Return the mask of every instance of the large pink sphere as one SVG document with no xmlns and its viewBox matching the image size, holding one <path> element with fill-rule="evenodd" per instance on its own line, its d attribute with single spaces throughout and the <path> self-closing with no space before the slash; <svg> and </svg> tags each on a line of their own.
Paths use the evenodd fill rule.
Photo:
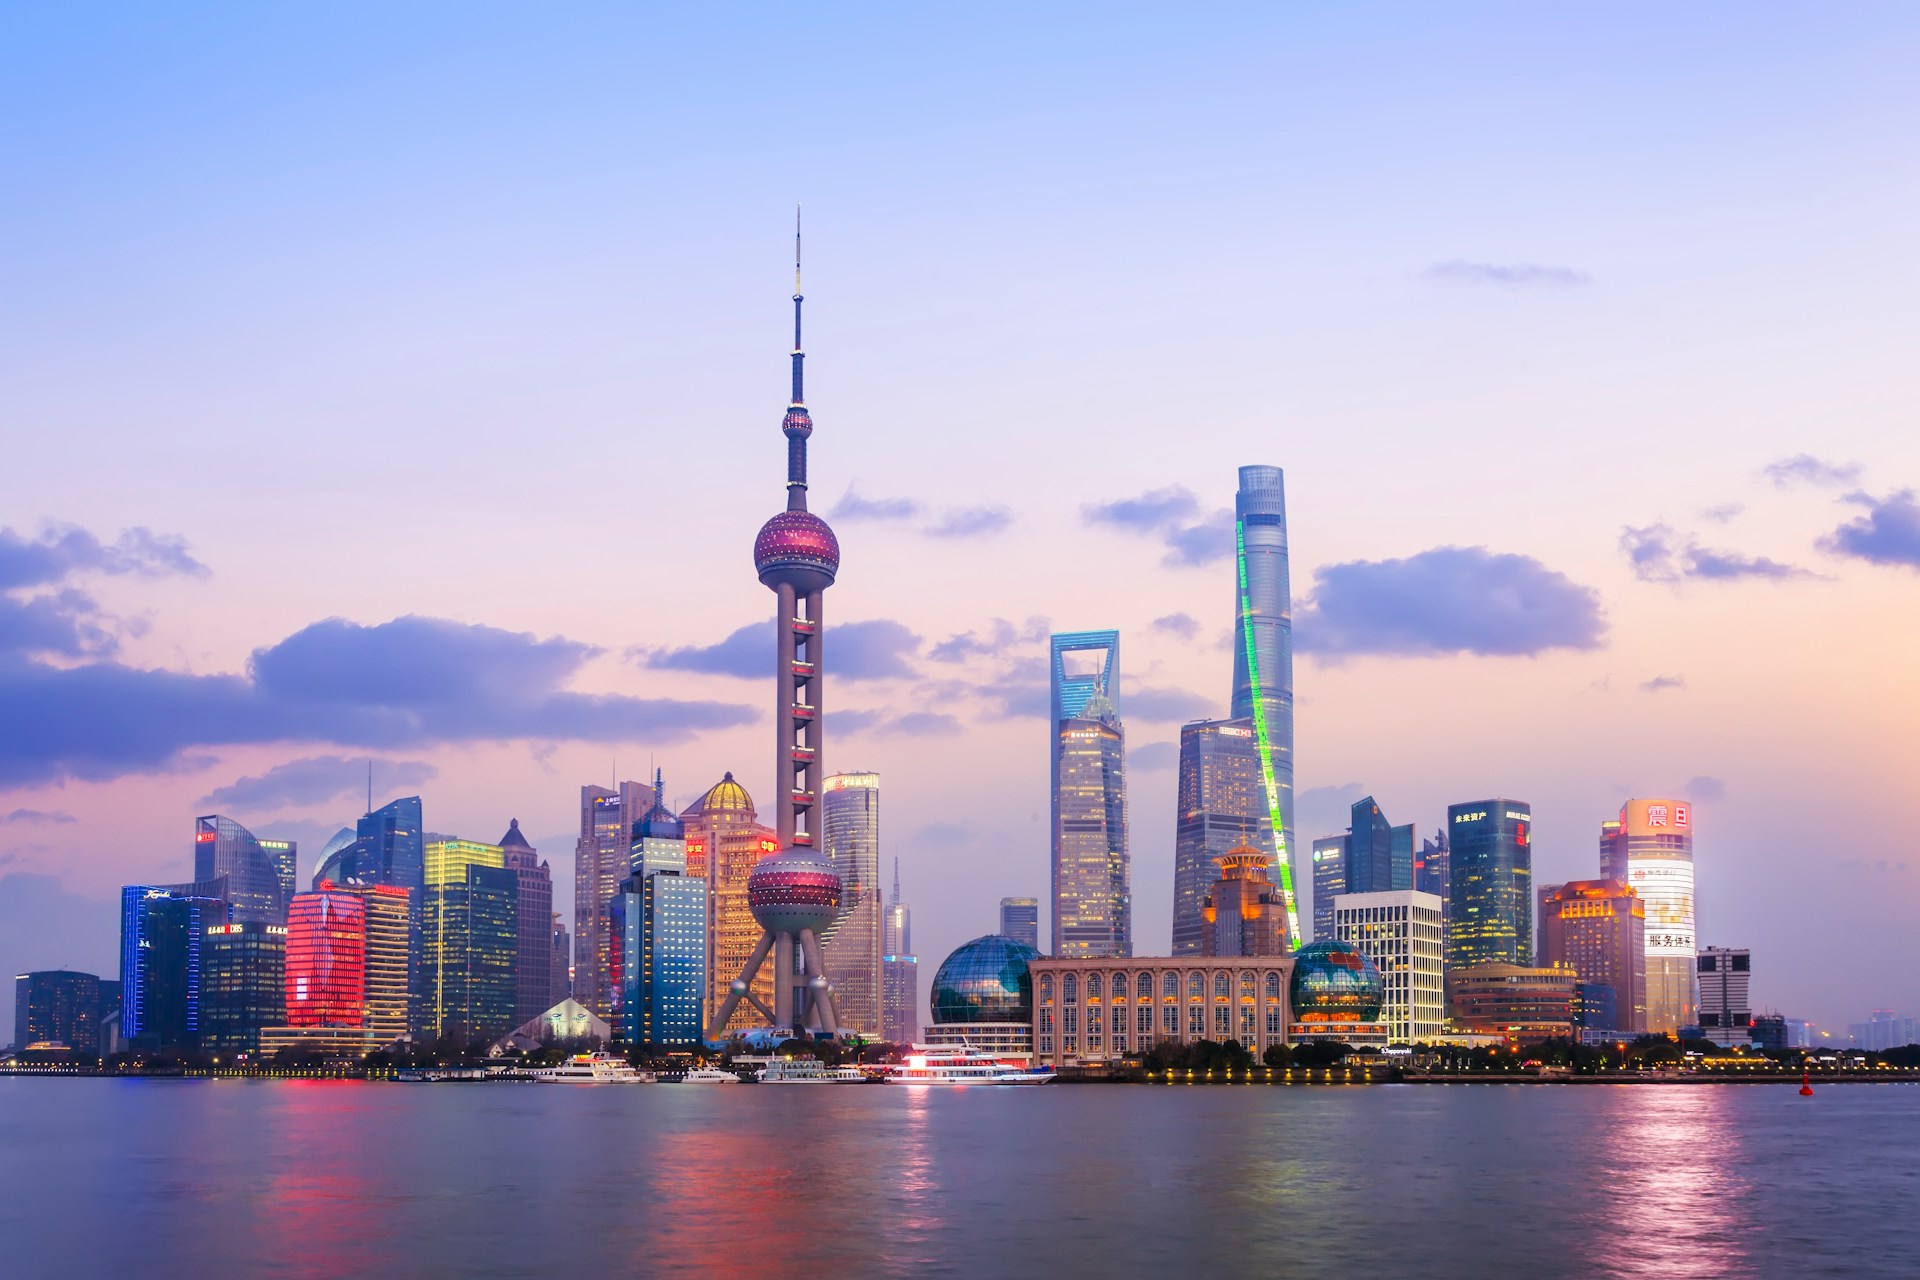
<svg viewBox="0 0 1920 1280">
<path fill-rule="evenodd" d="M 756 538 L 754 548 L 755 566 L 761 581 L 770 587 L 790 583 L 800 590 L 822 589 L 833 582 L 840 562 L 840 552 L 836 536 L 824 520 L 810 512 L 789 510 L 778 513 L 764 524 Z"/>
<path fill-rule="evenodd" d="M 817 938 L 837 919 L 843 893 L 842 878 L 823 854 L 811 848 L 796 846 L 763 858 L 752 870 L 748 883 L 749 904 L 756 921 L 770 932 L 798 934 L 801 930 L 812 930 Z"/>
</svg>

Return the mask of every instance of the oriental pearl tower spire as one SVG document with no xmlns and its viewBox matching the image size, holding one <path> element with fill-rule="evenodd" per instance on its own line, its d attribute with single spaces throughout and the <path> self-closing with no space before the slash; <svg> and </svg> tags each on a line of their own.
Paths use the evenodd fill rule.
<svg viewBox="0 0 1920 1280">
<path fill-rule="evenodd" d="M 778 1028 L 838 1034 L 831 993 L 823 971 L 820 935 L 836 919 L 843 893 L 841 877 L 816 846 L 816 808 L 822 774 L 823 593 L 834 582 L 839 565 L 839 544 L 827 522 L 807 510 L 807 444 L 814 428 L 804 401 L 799 213 L 796 209 L 794 320 L 791 400 L 780 428 L 787 441 L 787 508 L 766 521 L 755 540 L 754 559 L 759 580 L 776 594 L 776 758 L 778 851 L 758 862 L 748 881 L 749 904 L 764 933 L 714 1014 L 707 1033 L 710 1040 L 719 1039 L 740 1000 L 745 999 Z M 775 1007 L 767 1010 L 752 993 L 752 981 L 771 953 L 775 966 Z"/>
</svg>

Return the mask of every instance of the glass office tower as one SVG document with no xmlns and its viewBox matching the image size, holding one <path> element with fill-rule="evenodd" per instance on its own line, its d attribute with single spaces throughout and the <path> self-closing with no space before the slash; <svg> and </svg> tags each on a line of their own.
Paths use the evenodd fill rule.
<svg viewBox="0 0 1920 1280">
<path fill-rule="evenodd" d="M 1414 830 L 1412 825 L 1392 826 L 1372 796 L 1367 796 L 1352 806 L 1346 850 L 1346 893 L 1357 893 L 1401 891 L 1414 889 Z"/>
<path fill-rule="evenodd" d="M 823 970 L 832 988 L 835 1013 L 841 1028 L 878 1038 L 882 1027 L 882 918 L 884 907 L 879 882 L 880 852 L 880 788 L 878 775 L 870 771 L 831 774 L 824 779 L 821 799 L 824 853 L 842 878 L 843 892 L 839 917 L 823 937 Z"/>
<path fill-rule="evenodd" d="M 1183 725 L 1180 737 L 1174 867 L 1172 946 L 1173 955 L 1200 954 L 1203 932 L 1202 903 L 1217 876 L 1217 859 L 1236 849 L 1249 846 L 1273 859 L 1273 829 L 1264 818 L 1259 752 L 1250 720 L 1204 720 Z"/>
<path fill-rule="evenodd" d="M 1235 554 L 1236 576 L 1233 690 L 1229 716 L 1252 724 L 1260 757 L 1262 795 L 1276 859 L 1275 874 L 1287 912 L 1289 936 L 1297 946 L 1299 929 L 1291 862 L 1294 842 L 1294 759 L 1291 603 L 1283 470 L 1273 466 L 1242 466 L 1235 501 Z"/>
<path fill-rule="evenodd" d="M 512 1030 L 517 997 L 514 969 L 518 946 L 517 876 L 505 866 L 505 853 L 499 846 L 464 840 L 443 840 L 426 845 L 425 871 L 428 899 L 426 915 L 425 964 L 428 981 L 430 1034 L 470 1040 L 499 1037 Z"/>
<path fill-rule="evenodd" d="M 365 1018 L 367 907 L 359 895 L 328 888 L 296 895 L 290 909 L 285 946 L 285 1026 L 362 1028 Z"/>
<path fill-rule="evenodd" d="M 1313 940 L 1317 942 L 1335 939 L 1334 898 L 1348 892 L 1346 881 L 1346 836 L 1332 836 L 1317 839 L 1313 842 L 1311 854 L 1313 897 Z"/>
<path fill-rule="evenodd" d="M 97 975 L 63 970 L 26 973 L 16 977 L 14 1048 L 18 1050 L 36 1044 L 61 1044 L 79 1054 L 93 1054 L 100 1036 L 100 1021 L 106 1011 L 102 1004 L 102 984 Z"/>
<path fill-rule="evenodd" d="M 1038 952 L 1039 942 L 1039 903 L 1036 897 L 1005 897 L 1000 900 L 998 933 L 1022 943 Z"/>
<path fill-rule="evenodd" d="M 200 1024 L 202 939 L 208 925 L 229 923 L 232 909 L 225 897 L 225 878 L 168 886 L 131 885 L 122 890 L 121 932 L 122 1035 L 128 1043 L 143 1049 L 190 1048 L 197 1044 Z"/>
<path fill-rule="evenodd" d="M 1076 957 L 1131 956 L 1131 908 L 1123 726 L 1112 699 L 1118 685 L 1117 631 L 1056 634 L 1051 638 L 1052 946 L 1055 955 Z"/>
<path fill-rule="evenodd" d="M 261 1028 L 285 1023 L 285 970 L 287 926 L 254 921 L 208 925 L 203 938 L 200 1046 L 209 1050 L 250 1051 L 259 1049 Z"/>
<path fill-rule="evenodd" d="M 898 859 L 896 858 L 891 896 L 883 918 L 883 1000 L 882 1037 L 889 1043 L 903 1045 L 916 1041 L 919 1031 L 917 997 L 917 957 L 912 950 L 910 906 L 902 900 Z M 1037 905 L 1034 929 L 1037 935 Z"/>
<path fill-rule="evenodd" d="M 515 1027 L 540 1016 L 555 1002 L 549 999 L 551 989 L 553 894 L 551 870 L 522 834 L 517 819 L 511 819 L 509 829 L 498 843 L 504 854 L 506 867 L 515 874 L 517 885 L 516 1011 Z"/>
<path fill-rule="evenodd" d="M 1448 829 L 1451 916 L 1447 933 L 1447 967 L 1450 972 L 1477 964 L 1502 963 L 1529 968 L 1533 959 L 1533 893 L 1531 859 L 1531 810 L 1527 804 L 1500 798 L 1449 806 Z"/>
<path fill-rule="evenodd" d="M 293 841 L 261 840 L 242 825 L 221 815 L 206 815 L 195 820 L 194 880 L 203 882 L 226 876 L 235 921 L 285 924 L 288 906 L 296 887 L 297 847 Z"/>
<path fill-rule="evenodd" d="M 630 873 L 629 862 L 633 825 L 652 809 L 657 799 L 651 787 L 639 782 L 623 781 L 614 788 L 586 785 L 580 789 L 580 830 L 575 853 L 574 956 L 573 998 L 599 1017 L 617 1023 L 620 994 L 611 974 L 615 963 L 609 918 L 612 902 Z"/>
<path fill-rule="evenodd" d="M 680 1046 L 701 1041 L 707 991 L 706 944 L 708 889 L 705 879 L 689 874 L 685 825 L 658 800 L 634 825 L 630 834 L 629 875 L 610 909 L 609 924 L 616 961 L 613 976 L 621 995 L 615 1027 L 629 1045 Z"/>
<path fill-rule="evenodd" d="M 1643 902 L 1645 914 L 1646 1010 L 1645 1031 L 1657 1034 L 1673 1033 L 1683 1026 L 1694 1025 L 1696 1013 L 1695 986 L 1696 942 L 1693 845 L 1694 813 L 1689 801 L 1668 799 L 1627 800 L 1616 820 L 1603 823 L 1601 838 L 1602 876 L 1626 882 Z"/>
</svg>

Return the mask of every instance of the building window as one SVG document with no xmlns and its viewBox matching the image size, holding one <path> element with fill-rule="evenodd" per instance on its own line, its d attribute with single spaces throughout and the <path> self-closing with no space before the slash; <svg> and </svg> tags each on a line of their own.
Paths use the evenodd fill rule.
<svg viewBox="0 0 1920 1280">
<path fill-rule="evenodd" d="M 1231 1034 L 1231 1007 L 1222 1003 L 1214 1007 L 1214 1038 L 1218 1041 L 1225 1041 Z"/>
<path fill-rule="evenodd" d="M 1096 1000 L 1100 998 L 1102 993 L 1102 986 L 1100 974 L 1089 974 L 1086 978 L 1086 997 L 1090 1000 Z"/>
<path fill-rule="evenodd" d="M 1254 1043 L 1255 1023 L 1255 1010 L 1252 1004 L 1248 1003 L 1240 1005 L 1240 1030 L 1238 1038 L 1243 1045 L 1250 1046 Z"/>
<path fill-rule="evenodd" d="M 1087 1032 L 1086 1041 L 1089 1052 L 1101 1050 L 1103 1043 L 1103 1020 L 1101 1007 L 1094 1006 L 1087 1009 Z"/>
<path fill-rule="evenodd" d="M 1179 993 L 1177 972 L 1167 971 L 1162 977 L 1162 993 L 1164 997 L 1171 998 L 1177 997 Z"/>
<path fill-rule="evenodd" d="M 1068 1006 L 1062 1010 L 1062 1039 L 1070 1050 L 1078 1034 L 1078 1011 L 1076 1007 Z"/>
<path fill-rule="evenodd" d="M 1044 1000 L 1049 1000 L 1053 997 L 1054 985 L 1052 975 L 1045 974 L 1040 977 L 1039 995 Z"/>
<path fill-rule="evenodd" d="M 1198 1004 L 1188 1005 L 1188 1038 L 1194 1040 L 1205 1038 L 1205 1007 Z"/>
<path fill-rule="evenodd" d="M 1239 978 L 1240 995 L 1244 998 L 1251 998 L 1255 989 L 1255 980 L 1252 971 L 1241 971 Z"/>
<path fill-rule="evenodd" d="M 1279 995 L 1279 977 L 1277 973 L 1270 972 L 1265 975 L 1264 986 L 1265 997 L 1270 1000 L 1277 999 Z"/>
<path fill-rule="evenodd" d="M 1188 994 L 1190 998 L 1198 998 L 1203 997 L 1205 992 L 1204 981 L 1204 975 L 1198 972 L 1194 972 L 1189 976 L 1188 987 Z"/>
<path fill-rule="evenodd" d="M 1230 976 L 1225 972 L 1217 972 L 1214 978 L 1214 994 L 1216 998 L 1228 998 L 1231 993 L 1231 983 Z"/>
<path fill-rule="evenodd" d="M 1153 1009 L 1151 1005 L 1144 1004 L 1138 1007 L 1137 1020 L 1137 1029 L 1143 1047 L 1149 1044 L 1153 1029 Z"/>
<path fill-rule="evenodd" d="M 1178 1007 L 1174 1004 L 1163 1005 L 1162 1028 L 1163 1034 L 1170 1038 L 1178 1038 Z"/>
<path fill-rule="evenodd" d="M 1111 994 L 1116 999 L 1124 999 L 1128 993 L 1127 976 L 1123 973 L 1113 974 L 1111 986 Z"/>
<path fill-rule="evenodd" d="M 1053 1029 L 1054 1023 L 1052 1007 L 1043 1007 L 1039 1011 L 1039 1032 L 1044 1035 L 1050 1035 Z"/>
<path fill-rule="evenodd" d="M 1276 1040 L 1281 1034 L 1281 1012 L 1277 1005 L 1267 1007 L 1266 1014 L 1266 1030 L 1269 1040 Z"/>
<path fill-rule="evenodd" d="M 1062 1002 L 1071 1003 L 1076 1002 L 1078 997 L 1078 989 L 1077 976 L 1071 973 L 1062 976 L 1061 983 Z"/>
</svg>

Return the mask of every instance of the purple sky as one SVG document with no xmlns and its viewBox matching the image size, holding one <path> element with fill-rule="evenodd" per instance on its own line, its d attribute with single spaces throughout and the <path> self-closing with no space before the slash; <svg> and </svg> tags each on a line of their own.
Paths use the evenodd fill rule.
<svg viewBox="0 0 1920 1280">
<path fill-rule="evenodd" d="M 1219 522 L 1243 462 L 1287 468 L 1296 601 L 1300 845 L 1337 830 L 1360 793 L 1430 832 L 1449 802 L 1504 794 L 1535 806 L 1540 880 L 1596 874 L 1596 828 L 1629 794 L 1686 793 L 1697 803 L 1701 942 L 1754 948 L 1755 1004 L 1837 1025 L 1879 1006 L 1920 1012 L 1914 638 L 1920 619 L 1920 452 L 1913 357 L 1917 13 L 1907 6 L 1630 8 L 1590 17 L 1487 4 L 1441 17 L 1416 6 L 1318 14 L 988 8 L 832 18 L 734 6 L 722 17 L 423 6 L 201 15 L 40 11 L 9 24 L 0 293 L 0 968 L 115 966 L 117 885 L 188 874 L 192 815 L 215 808 L 306 851 L 358 813 L 369 755 L 380 799 L 419 790 L 431 829 L 494 840 L 514 816 L 551 859 L 567 905 L 578 785 L 662 767 L 681 802 L 732 770 L 758 795 L 769 787 L 767 594 L 750 569 L 752 533 L 782 502 L 788 219 L 806 201 L 814 499 L 840 532 L 845 568 L 829 599 L 828 767 L 881 771 L 886 857 L 900 856 L 924 966 L 993 924 L 1002 894 L 1046 894 L 1045 630 L 1122 629 L 1138 945 L 1167 946 L 1177 725 L 1226 708 L 1232 580 Z"/>
</svg>

